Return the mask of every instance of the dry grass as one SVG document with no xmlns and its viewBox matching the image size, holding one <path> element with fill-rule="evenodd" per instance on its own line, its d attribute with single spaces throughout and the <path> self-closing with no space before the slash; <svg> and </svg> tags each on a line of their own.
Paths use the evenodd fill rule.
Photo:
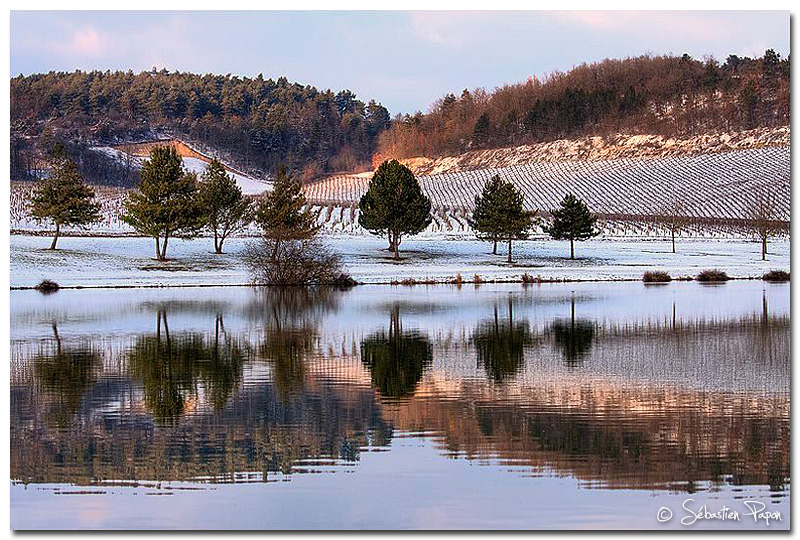
<svg viewBox="0 0 800 540">
<path fill-rule="evenodd" d="M 673 280 L 667 272 L 661 271 L 646 271 L 643 276 L 643 282 L 648 283 L 667 283 Z"/>
<path fill-rule="evenodd" d="M 729 280 L 730 278 L 724 271 L 717 269 L 711 269 L 709 270 L 705 270 L 701 272 L 695 277 L 698 282 L 724 282 Z"/>
</svg>

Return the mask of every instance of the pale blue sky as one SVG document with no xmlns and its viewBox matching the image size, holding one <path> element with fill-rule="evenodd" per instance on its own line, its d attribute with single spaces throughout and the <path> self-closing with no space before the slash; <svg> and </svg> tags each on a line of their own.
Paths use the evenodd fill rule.
<svg viewBox="0 0 800 540">
<path fill-rule="evenodd" d="M 426 110 L 434 100 L 447 92 L 459 93 L 464 88 L 484 87 L 488 89 L 607 57 L 623 57 L 649 53 L 687 53 L 699 58 L 709 54 L 723 61 L 728 54 L 760 56 L 766 48 L 773 48 L 785 57 L 789 52 L 789 12 L 41 12 L 14 11 L 11 15 L 11 75 L 26 74 L 53 70 L 98 69 L 147 70 L 155 66 L 172 70 L 284 77 L 321 88 L 351 89 L 363 99 L 376 98 L 393 113 Z"/>
</svg>

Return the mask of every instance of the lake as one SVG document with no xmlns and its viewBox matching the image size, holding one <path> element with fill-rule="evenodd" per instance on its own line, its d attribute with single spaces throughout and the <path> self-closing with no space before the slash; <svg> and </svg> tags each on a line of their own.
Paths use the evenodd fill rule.
<svg viewBox="0 0 800 540">
<path fill-rule="evenodd" d="M 45 296 L 34 291 L 11 291 L 11 515 L 13 528 L 409 529 L 790 528 L 790 285 L 738 280 L 720 285 L 613 283 L 404 287 L 360 286 L 347 291 L 237 287 L 69 290 Z"/>
</svg>

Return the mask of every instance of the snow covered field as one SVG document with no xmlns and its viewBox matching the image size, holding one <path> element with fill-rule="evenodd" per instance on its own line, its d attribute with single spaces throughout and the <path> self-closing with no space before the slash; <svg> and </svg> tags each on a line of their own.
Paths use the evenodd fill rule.
<svg viewBox="0 0 800 540">
<path fill-rule="evenodd" d="M 671 254 L 669 242 L 658 240 L 593 240 L 576 244 L 577 261 L 568 260 L 568 243 L 548 240 L 532 240 L 514 243 L 514 264 L 507 264 L 503 255 L 491 255 L 491 244 L 445 235 L 425 235 L 402 242 L 401 261 L 395 262 L 386 250 L 386 241 L 377 237 L 354 236 L 330 236 L 325 239 L 334 250 L 342 256 L 346 271 L 361 282 L 376 283 L 417 279 L 449 280 L 460 273 L 466 281 L 477 275 L 486 280 L 519 279 L 525 273 L 545 279 L 582 279 L 587 280 L 640 279 L 645 270 L 659 269 L 668 271 L 673 277 L 693 276 L 703 269 L 720 268 L 733 277 L 759 277 L 769 269 L 790 269 L 790 241 L 785 238 L 770 243 L 767 262 L 760 261 L 760 244 L 751 241 L 735 240 L 678 240 L 678 254 Z M 248 276 L 239 255 L 243 246 L 253 239 L 231 238 L 225 245 L 226 255 L 214 255 L 211 239 L 174 240 L 170 243 L 167 262 L 160 263 L 152 259 L 154 250 L 152 239 L 135 237 L 67 237 L 60 239 L 58 252 L 47 251 L 51 239 L 45 237 L 12 235 L 10 239 L 11 253 L 11 287 L 30 287 L 47 277 L 64 286 L 96 286 L 228 285 L 248 283 Z"/>
</svg>

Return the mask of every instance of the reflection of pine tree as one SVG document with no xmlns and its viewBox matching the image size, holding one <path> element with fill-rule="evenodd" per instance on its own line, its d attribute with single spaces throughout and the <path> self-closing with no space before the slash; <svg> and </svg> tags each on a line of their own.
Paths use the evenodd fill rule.
<svg viewBox="0 0 800 540">
<path fill-rule="evenodd" d="M 400 398 L 413 394 L 425 370 L 432 362 L 432 347 L 426 337 L 416 332 L 403 332 L 399 314 L 399 306 L 395 305 L 392 309 L 388 334 L 383 329 L 363 340 L 361 346 L 361 361 L 370 371 L 373 385 L 383 397 Z"/>
<path fill-rule="evenodd" d="M 524 349 L 531 343 L 532 339 L 528 325 L 524 322 L 514 323 L 512 302 L 509 298 L 508 305 L 508 321 L 499 321 L 497 304 L 494 308 L 494 319 L 480 323 L 474 335 L 474 339 L 479 365 L 482 365 L 491 379 L 499 383 L 516 374 L 524 366 Z"/>
<path fill-rule="evenodd" d="M 198 383 L 202 384 L 208 395 L 208 400 L 215 410 L 220 410 L 226 403 L 241 377 L 244 354 L 236 342 L 225 339 L 221 316 L 217 317 L 214 338 L 209 343 L 201 333 L 170 334 L 166 311 L 160 308 L 157 313 L 156 334 L 140 336 L 129 352 L 129 367 L 133 377 L 141 381 L 144 391 L 145 404 L 159 423 L 173 424 L 184 412 L 186 398 L 197 395 Z"/>
<path fill-rule="evenodd" d="M 52 326 L 56 348 L 54 352 L 41 352 L 33 358 L 34 372 L 37 381 L 47 395 L 48 404 L 53 408 L 47 419 L 60 428 L 66 427 L 80 408 L 86 392 L 94 385 L 101 363 L 101 354 L 93 350 L 89 344 L 82 344 L 76 347 L 64 347 L 56 325 L 54 322 Z"/>
<path fill-rule="evenodd" d="M 582 363 L 583 359 L 591 348 L 595 332 L 595 327 L 592 322 L 575 318 L 575 301 L 573 296 L 571 302 L 571 316 L 569 320 L 557 320 L 553 322 L 551 329 L 556 345 L 561 349 L 566 365 L 571 369 L 578 366 Z"/>
</svg>

